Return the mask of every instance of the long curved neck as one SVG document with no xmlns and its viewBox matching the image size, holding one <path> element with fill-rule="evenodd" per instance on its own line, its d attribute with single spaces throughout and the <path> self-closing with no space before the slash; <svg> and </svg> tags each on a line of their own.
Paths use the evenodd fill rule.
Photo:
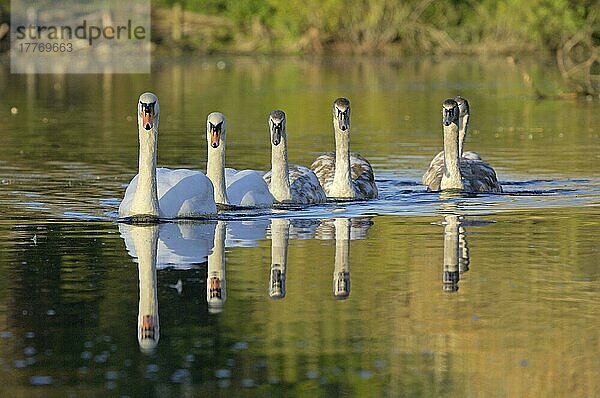
<svg viewBox="0 0 600 398">
<path fill-rule="evenodd" d="M 140 227 L 134 226 L 131 231 L 134 244 L 138 259 L 139 283 L 138 327 L 138 339 L 141 345 L 153 347 L 158 341 L 159 337 L 159 325 L 156 270 L 157 254 L 158 232 L 158 225 Z M 146 345 L 143 342 L 147 341 Z"/>
<path fill-rule="evenodd" d="M 272 167 L 271 184 L 271 192 L 275 200 L 279 202 L 284 202 L 292 200 L 289 176 L 289 168 L 287 156 L 287 138 L 285 134 L 282 134 L 281 141 L 278 145 L 274 145 L 271 142 L 272 150 L 272 156 L 271 163 Z"/>
<path fill-rule="evenodd" d="M 216 203 L 223 204 L 230 204 L 227 196 L 225 178 L 225 140 L 222 138 L 220 145 L 216 148 L 212 148 L 209 140 L 208 145 L 207 172 L 207 175 L 213 184 L 214 190 L 214 199 Z"/>
<path fill-rule="evenodd" d="M 459 137 L 458 126 L 454 123 L 452 123 L 448 126 L 444 126 L 444 153 L 445 167 L 441 182 L 441 189 L 464 189 L 459 164 Z"/>
<path fill-rule="evenodd" d="M 335 172 L 331 190 L 331 196 L 340 197 L 353 197 L 354 193 L 351 176 L 350 154 L 349 131 L 343 132 L 336 126 L 334 127 L 335 133 L 336 148 L 335 155 Z"/>
<path fill-rule="evenodd" d="M 139 163 L 137 187 L 131 209 L 133 214 L 138 215 L 146 215 L 159 217 L 159 210 L 156 173 L 157 153 L 158 123 L 156 123 L 152 129 L 148 131 L 144 129 L 141 123 L 139 123 Z"/>
<path fill-rule="evenodd" d="M 466 137 L 468 126 L 469 119 L 469 115 L 467 114 L 460 117 L 459 136 L 459 153 L 461 157 L 463 156 L 464 148 L 464 142 Z"/>
<path fill-rule="evenodd" d="M 222 307 L 226 300 L 225 271 L 225 258 L 224 253 L 226 230 L 226 225 L 224 221 L 219 221 L 216 226 L 212 253 L 208 256 L 207 285 L 207 300 L 210 308 L 212 308 L 214 312 L 218 312 Z"/>
</svg>

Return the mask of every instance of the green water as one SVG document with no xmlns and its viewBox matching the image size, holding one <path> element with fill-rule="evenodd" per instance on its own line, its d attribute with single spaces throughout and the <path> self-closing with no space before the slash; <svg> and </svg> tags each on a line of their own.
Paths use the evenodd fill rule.
<svg viewBox="0 0 600 398">
<path fill-rule="evenodd" d="M 598 238 L 600 223 L 600 103 L 581 100 L 536 101 L 522 80 L 521 71 L 503 60 L 464 59 L 391 61 L 349 58 L 315 60 L 268 58 L 206 58 L 155 62 L 152 75 L 10 75 L 5 62 L 0 72 L 0 145 L 0 396 L 310 396 L 599 396 L 600 306 Z M 136 98 L 148 89 L 160 96 L 161 108 L 158 164 L 169 167 L 206 168 L 205 117 L 210 111 L 223 111 L 228 121 L 227 166 L 270 170 L 267 114 L 276 107 L 287 111 L 290 162 L 307 165 L 321 152 L 332 149 L 331 102 L 345 95 L 352 101 L 352 148 L 372 161 L 381 197 L 369 202 L 329 204 L 294 210 L 222 215 L 220 221 L 136 227 L 116 223 L 118 204 L 137 167 Z M 441 146 L 440 106 L 443 99 L 458 94 L 470 99 L 472 113 L 467 148 L 478 152 L 494 167 L 506 191 L 503 195 L 447 196 L 426 192 L 419 179 Z M 548 92 L 565 89 L 553 67 L 531 62 L 525 66 L 539 88 Z M 138 338 L 138 316 L 146 315 L 148 306 L 155 305 L 158 341 L 153 349 L 142 348 Z M 222 279 L 221 305 L 206 301 L 211 274 Z M 451 245 L 460 245 L 458 258 L 451 257 Z M 279 275 L 279 290 L 272 286 L 272 275 Z"/>
</svg>

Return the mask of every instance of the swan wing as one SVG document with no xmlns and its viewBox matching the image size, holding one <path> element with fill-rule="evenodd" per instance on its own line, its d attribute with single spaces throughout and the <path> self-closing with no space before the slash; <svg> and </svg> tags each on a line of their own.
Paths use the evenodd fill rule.
<svg viewBox="0 0 600 398">
<path fill-rule="evenodd" d="M 367 199 L 376 198 L 378 194 L 377 185 L 376 187 L 373 169 L 368 160 L 358 153 L 350 153 L 351 176 L 355 190 L 358 194 L 358 197 Z"/>
<path fill-rule="evenodd" d="M 481 160 L 475 160 L 462 158 L 460 164 L 461 172 L 465 186 L 465 191 L 474 192 L 487 192 L 500 193 L 502 192 L 502 188 L 497 179 L 495 170 L 487 163 Z"/>
<path fill-rule="evenodd" d="M 325 202 L 327 198 L 318 178 L 314 172 L 308 168 L 300 165 L 290 164 L 289 169 L 290 189 L 291 189 L 293 201 L 296 203 L 308 204 Z"/>
<path fill-rule="evenodd" d="M 245 170 L 239 171 L 227 168 L 225 174 L 227 195 L 230 202 L 235 205 L 252 207 L 271 206 L 273 203 L 273 198 L 270 192 L 267 184 L 259 172 L 252 170 Z"/>
<path fill-rule="evenodd" d="M 335 171 L 335 151 L 330 151 L 322 154 L 315 159 L 310 167 L 318 179 L 319 182 L 325 191 L 329 191 L 334 179 Z"/>
<path fill-rule="evenodd" d="M 175 169 L 157 168 L 157 186 L 159 205 L 162 217 L 170 219 L 177 218 L 189 218 L 204 217 L 216 214 L 216 206 L 214 200 L 213 187 L 211 182 L 202 172 L 185 169 Z"/>
<path fill-rule="evenodd" d="M 444 152 L 440 151 L 432 160 L 428 169 L 423 176 L 422 179 L 423 184 L 427 186 L 429 191 L 439 191 L 444 170 L 445 161 L 444 156 Z"/>
</svg>

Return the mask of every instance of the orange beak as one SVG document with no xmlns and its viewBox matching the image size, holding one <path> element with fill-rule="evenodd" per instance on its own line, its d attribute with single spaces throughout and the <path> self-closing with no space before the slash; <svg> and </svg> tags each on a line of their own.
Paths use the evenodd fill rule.
<svg viewBox="0 0 600 398">
<path fill-rule="evenodd" d="M 146 110 L 142 110 L 141 114 L 142 120 L 142 124 L 145 129 L 148 130 L 152 129 L 153 125 L 154 115 L 154 111 L 152 110 L 148 111 Z"/>
<path fill-rule="evenodd" d="M 221 123 L 214 125 L 210 122 L 210 144 L 212 148 L 216 148 L 219 146 L 220 142 L 222 127 Z"/>
</svg>

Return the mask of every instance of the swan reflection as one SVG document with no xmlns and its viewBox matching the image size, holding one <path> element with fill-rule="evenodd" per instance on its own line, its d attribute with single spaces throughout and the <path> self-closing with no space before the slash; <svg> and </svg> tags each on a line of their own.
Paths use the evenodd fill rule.
<svg viewBox="0 0 600 398">
<path fill-rule="evenodd" d="M 271 262 L 269 288 L 269 297 L 276 299 L 281 299 L 285 297 L 286 291 L 286 281 L 287 259 L 290 229 L 290 220 L 283 218 L 276 218 L 271 221 Z"/>
<path fill-rule="evenodd" d="M 221 313 L 226 299 L 225 259 L 225 249 L 226 225 L 224 221 L 219 221 L 216 226 L 212 253 L 208 257 L 208 266 L 206 286 L 208 309 L 210 313 Z"/>
<path fill-rule="evenodd" d="M 459 289 L 458 285 L 461 274 L 469 270 L 469 249 L 466 237 L 466 232 L 463 226 L 464 217 L 457 214 L 445 214 L 443 224 L 444 230 L 443 234 L 444 240 L 443 258 L 444 256 L 442 283 L 443 281 L 443 290 L 449 292 L 455 292 Z"/>
<path fill-rule="evenodd" d="M 146 226 L 128 226 L 127 230 L 131 246 L 138 255 L 137 259 L 139 276 L 139 294 L 138 317 L 138 328 L 137 326 L 138 341 L 141 351 L 148 353 L 154 352 L 159 340 L 160 334 L 157 289 L 157 251 L 159 231 L 159 225 L 148 225 Z"/>
</svg>

